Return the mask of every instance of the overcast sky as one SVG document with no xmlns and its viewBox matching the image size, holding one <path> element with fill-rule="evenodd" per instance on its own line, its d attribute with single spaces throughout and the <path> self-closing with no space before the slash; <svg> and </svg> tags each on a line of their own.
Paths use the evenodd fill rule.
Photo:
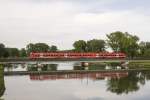
<svg viewBox="0 0 150 100">
<path fill-rule="evenodd" d="M 106 39 L 105 35 L 111 32 L 117 31 L 128 32 L 134 35 L 139 36 L 141 40 L 146 41 L 150 41 L 150 0 L 0 0 L 0 42 L 5 44 L 7 46 L 12 47 L 16 47 L 20 48 L 24 47 L 29 43 L 43 42 L 52 45 L 52 44 L 58 46 L 59 49 L 68 49 L 72 48 L 72 43 L 76 40 L 82 39 L 87 40 L 95 38 L 100 39 Z"/>
</svg>

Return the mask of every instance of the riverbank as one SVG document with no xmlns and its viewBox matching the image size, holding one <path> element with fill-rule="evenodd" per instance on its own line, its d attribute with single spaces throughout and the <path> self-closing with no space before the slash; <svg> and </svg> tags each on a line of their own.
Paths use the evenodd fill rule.
<svg viewBox="0 0 150 100">
<path fill-rule="evenodd" d="M 5 90 L 4 77 L 4 70 L 1 64 L 0 66 L 0 98 L 2 96 Z"/>
</svg>

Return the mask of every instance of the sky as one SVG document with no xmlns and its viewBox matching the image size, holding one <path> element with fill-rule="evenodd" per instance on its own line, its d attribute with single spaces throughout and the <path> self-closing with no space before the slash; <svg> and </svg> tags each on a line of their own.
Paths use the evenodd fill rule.
<svg viewBox="0 0 150 100">
<path fill-rule="evenodd" d="M 13 47 L 22 48 L 26 47 L 27 44 L 32 43 L 37 43 L 41 42 L 46 43 L 49 45 L 56 45 L 61 50 L 73 48 L 72 43 L 77 40 L 81 40 L 102 39 L 106 40 L 106 34 L 117 31 L 128 32 L 133 35 L 137 35 L 143 41 L 150 41 L 150 5 L 150 0 L 0 0 L 0 43 L 4 44 L 8 47 Z"/>
</svg>

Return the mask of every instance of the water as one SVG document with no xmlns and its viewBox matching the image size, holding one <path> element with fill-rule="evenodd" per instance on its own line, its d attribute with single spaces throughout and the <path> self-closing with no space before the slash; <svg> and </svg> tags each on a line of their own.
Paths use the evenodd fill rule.
<svg viewBox="0 0 150 100">
<path fill-rule="evenodd" d="M 8 100 L 61 100 L 149 100 L 150 96 L 150 71 L 125 71 L 123 72 L 91 72 L 82 74 L 78 73 L 72 74 L 67 73 L 59 74 L 42 75 L 42 74 L 38 75 L 32 74 L 28 75 L 16 76 L 6 76 L 4 77 L 5 81 L 5 85 L 6 89 L 4 94 L 1 99 Z M 41 66 L 47 66 L 42 68 L 41 71 L 54 70 L 74 70 L 78 69 L 85 70 L 87 69 L 82 69 L 78 64 L 72 63 L 61 63 L 57 64 L 45 64 Z M 11 66 L 10 65 L 11 70 L 7 68 L 7 70 L 5 67 L 5 71 L 16 71 L 25 70 L 23 71 L 30 70 L 39 70 L 34 67 L 38 65 L 28 64 L 16 64 Z M 98 69 L 104 69 L 107 67 L 105 66 L 102 67 Z M 93 69 L 97 68 L 97 66 Z M 31 69 L 27 68 L 30 67 Z M 76 66 L 78 67 L 73 67 Z"/>
<path fill-rule="evenodd" d="M 79 63 L 71 62 L 63 62 L 59 63 L 55 62 L 56 63 L 44 63 L 40 64 L 42 63 L 38 64 L 39 63 L 35 64 L 37 63 L 31 63 L 17 64 L 6 64 L 5 67 L 4 71 L 38 71 L 39 68 L 42 68 L 40 69 L 44 71 L 57 70 L 73 70 L 74 69 L 74 65 L 75 66 L 81 65 Z"/>
<path fill-rule="evenodd" d="M 7 71 L 49 71 L 64 70 L 98 70 L 117 69 L 117 68 L 121 69 L 121 66 L 120 65 L 115 63 L 109 64 L 90 64 L 90 66 L 81 66 L 81 63 L 77 62 L 58 62 L 60 63 L 56 62 L 51 63 L 47 62 L 35 63 L 31 62 L 33 63 L 29 63 L 15 64 L 16 63 L 12 64 L 6 64 L 4 68 L 5 73 Z"/>
</svg>

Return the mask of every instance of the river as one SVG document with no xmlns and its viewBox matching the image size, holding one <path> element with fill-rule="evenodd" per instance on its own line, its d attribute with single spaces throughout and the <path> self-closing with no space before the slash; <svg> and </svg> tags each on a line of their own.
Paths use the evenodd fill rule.
<svg viewBox="0 0 150 100">
<path fill-rule="evenodd" d="M 4 76 L 4 81 L 6 89 L 2 97 L 1 96 L 2 100 L 56 100 L 120 100 L 149 100 L 150 96 L 149 94 L 150 88 L 150 73 L 149 69 L 144 71 L 138 71 L 110 72 L 98 72 L 78 73 L 74 73 L 52 74 L 40 74 L 36 75 L 32 74 L 26 75 L 13 75 L 9 76 L 9 75 Z M 5 72 L 8 71 L 33 71 L 62 70 L 78 70 L 76 69 L 85 70 L 91 70 L 91 68 L 83 68 L 77 63 L 61 63 L 38 65 L 43 67 L 39 69 L 33 64 L 11 64 L 5 65 Z M 107 69 L 105 68 L 109 66 L 102 66 L 97 70 L 103 69 Z"/>
</svg>

